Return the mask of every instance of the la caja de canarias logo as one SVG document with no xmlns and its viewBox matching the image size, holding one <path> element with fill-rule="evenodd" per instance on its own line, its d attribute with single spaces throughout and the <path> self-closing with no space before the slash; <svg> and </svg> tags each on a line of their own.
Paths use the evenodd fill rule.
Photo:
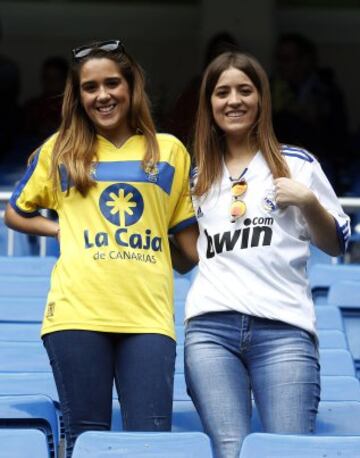
<svg viewBox="0 0 360 458">
<path fill-rule="evenodd" d="M 141 194 L 135 187 L 128 184 L 118 183 L 110 186 L 103 191 L 99 201 L 100 209 L 105 218 L 113 224 L 117 226 L 124 226 L 126 227 L 135 224 L 142 216 L 144 208 L 144 202 Z"/>
<path fill-rule="evenodd" d="M 88 229 L 84 231 L 84 236 L 85 248 L 100 248 L 107 247 L 115 242 L 119 247 L 123 247 L 121 251 L 98 252 L 94 255 L 94 259 L 134 259 L 145 262 L 156 262 L 154 256 L 137 252 L 134 250 L 148 250 L 153 252 L 162 251 L 162 239 L 153 234 L 150 228 L 141 233 L 132 230 L 128 228 L 138 222 L 142 216 L 144 211 L 144 201 L 142 196 L 138 189 L 131 185 L 124 183 L 116 183 L 106 188 L 101 194 L 99 200 L 99 207 L 103 216 L 117 228 L 114 233 L 102 232 L 91 233 Z"/>
</svg>

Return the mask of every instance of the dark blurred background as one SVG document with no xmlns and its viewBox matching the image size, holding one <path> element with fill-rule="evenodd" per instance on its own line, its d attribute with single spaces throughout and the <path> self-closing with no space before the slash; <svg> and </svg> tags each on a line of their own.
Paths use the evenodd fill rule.
<svg viewBox="0 0 360 458">
<path fill-rule="evenodd" d="M 28 155 L 48 136 L 57 129 L 60 118 L 61 97 L 71 49 L 84 43 L 98 39 L 120 38 L 146 71 L 148 89 L 158 130 L 174 133 L 189 145 L 201 73 L 209 61 L 219 52 L 234 47 L 254 54 L 266 69 L 271 81 L 275 128 L 280 141 L 305 147 L 319 158 L 338 195 L 360 195 L 359 161 L 360 157 L 360 93 L 358 86 L 360 79 L 360 0 L 259 0 L 105 1 L 58 0 L 26 1 L 0 1 L 1 40 L 0 45 L 0 185 L 11 185 L 23 170 Z"/>
</svg>

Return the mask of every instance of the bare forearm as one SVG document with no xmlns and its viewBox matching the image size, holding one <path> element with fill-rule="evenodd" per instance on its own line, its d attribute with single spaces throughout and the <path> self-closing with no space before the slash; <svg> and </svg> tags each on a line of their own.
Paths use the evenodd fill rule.
<svg viewBox="0 0 360 458">
<path fill-rule="evenodd" d="M 336 225 L 333 216 L 324 209 L 314 194 L 314 196 L 306 204 L 301 207 L 302 213 L 307 222 L 311 237 L 312 243 L 331 256 L 337 256 L 341 254 L 341 249 L 336 230 Z"/>
<path fill-rule="evenodd" d="M 6 209 L 4 222 L 7 226 L 17 231 L 35 235 L 57 237 L 59 230 L 59 224 L 55 221 L 49 219 L 42 216 L 41 215 L 27 218 L 19 215 L 9 204 Z"/>
</svg>

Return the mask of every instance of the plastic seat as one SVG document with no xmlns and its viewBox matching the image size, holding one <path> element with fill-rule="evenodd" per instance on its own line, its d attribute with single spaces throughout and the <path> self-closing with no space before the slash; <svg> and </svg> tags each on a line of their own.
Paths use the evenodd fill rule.
<svg viewBox="0 0 360 458">
<path fill-rule="evenodd" d="M 0 321 L 9 322 L 41 322 L 43 317 L 46 300 L 45 298 L 31 297 L 0 297 Z"/>
<path fill-rule="evenodd" d="M 35 428 L 39 429 L 46 435 L 51 457 L 57 457 L 57 448 L 59 444 L 59 431 L 57 411 L 52 400 L 48 397 L 44 395 L 17 395 L 15 396 L 0 396 L 0 428 L 8 427 L 15 428 Z"/>
<path fill-rule="evenodd" d="M 1 275 L 0 278 L 0 296 L 7 297 L 36 297 L 41 298 L 45 301 L 49 290 L 50 284 L 50 280 L 49 276 L 37 277 L 29 277 L 14 275 L 9 276 Z"/>
<path fill-rule="evenodd" d="M 35 429 L 0 429 L 0 458 L 48 458 L 50 456 L 46 438 L 46 437 L 42 431 Z"/>
<path fill-rule="evenodd" d="M 327 375 L 332 376 L 336 375 L 355 376 L 355 369 L 353 359 L 351 354 L 348 350 L 340 349 L 319 349 L 320 357 L 321 375 Z"/>
<path fill-rule="evenodd" d="M 184 325 L 180 325 L 180 324 L 175 326 L 176 332 L 176 340 L 177 344 L 179 344 L 183 345 L 184 343 L 185 336 Z"/>
<path fill-rule="evenodd" d="M 343 331 L 336 330 L 319 330 L 317 334 L 319 339 L 319 347 L 323 349 L 349 349 L 346 337 Z"/>
<path fill-rule="evenodd" d="M 0 322 L 0 341 L 15 341 L 13 340 L 22 341 L 40 341 L 41 323 L 29 323 L 7 322 Z"/>
<path fill-rule="evenodd" d="M 0 395 L 23 395 L 34 394 L 32 395 L 40 394 L 45 395 L 52 399 L 58 408 L 59 398 L 52 372 L 0 372 Z"/>
<path fill-rule="evenodd" d="M 57 259 L 56 257 L 48 256 L 47 257 L 31 256 L 14 257 L 0 256 L 0 276 L 5 275 L 5 276 L 12 275 L 30 276 L 31 277 L 45 276 L 50 277 L 52 270 Z"/>
<path fill-rule="evenodd" d="M 321 376 L 321 401 L 356 401 L 360 402 L 360 385 L 359 381 L 356 377 L 350 376 Z"/>
<path fill-rule="evenodd" d="M 358 375 L 360 378 L 360 281 L 339 281 L 330 286 L 328 298 L 328 303 L 339 307 L 343 318 L 344 326 L 348 341 L 350 350 L 353 356 Z"/>
<path fill-rule="evenodd" d="M 315 306 L 316 322 L 316 326 L 318 330 L 338 330 L 344 332 L 344 326 L 342 316 L 339 308 L 334 306 L 320 307 Z"/>
<path fill-rule="evenodd" d="M 351 308 L 360 309 L 360 280 L 358 281 L 342 280 L 344 281 L 337 281 L 332 284 L 329 289 L 328 298 L 328 304 L 336 306 L 343 308 Z"/>
<path fill-rule="evenodd" d="M 130 433 L 120 432 L 97 432 L 94 431 L 81 434 L 77 440 L 74 449 L 73 458 L 98 458 L 102 457 L 145 458 L 153 457 L 160 458 L 212 458 L 212 452 L 209 438 L 205 434 L 196 432 L 175 433 L 171 432 L 161 433 L 146 433 L 134 432 Z"/>
<path fill-rule="evenodd" d="M 243 443 L 240 458 L 287 458 L 291 457 L 302 458 L 340 458 L 358 458 L 360 447 L 360 437 L 329 437 L 284 435 L 274 434 L 254 433 L 247 436 Z"/>
<path fill-rule="evenodd" d="M 0 341 L 0 372 L 51 372 L 51 368 L 45 348 L 43 346 L 41 341 L 35 342 L 9 341 Z"/>
<path fill-rule="evenodd" d="M 311 289 L 314 300 L 316 304 L 327 303 L 327 298 L 330 286 L 338 281 L 347 280 L 353 280 L 360 281 L 360 265 L 339 264 L 335 265 L 321 264 L 316 264 L 309 268 L 309 277 Z"/>
<path fill-rule="evenodd" d="M 177 299 L 179 300 L 175 300 L 174 304 L 175 320 L 175 324 L 178 325 L 184 325 L 185 305 L 185 299 L 180 299 L 182 300 Z"/>
<path fill-rule="evenodd" d="M 174 280 L 174 301 L 176 302 L 185 301 L 187 293 L 191 285 L 189 279 L 183 277 L 179 278 L 180 277 L 175 277 Z"/>
</svg>

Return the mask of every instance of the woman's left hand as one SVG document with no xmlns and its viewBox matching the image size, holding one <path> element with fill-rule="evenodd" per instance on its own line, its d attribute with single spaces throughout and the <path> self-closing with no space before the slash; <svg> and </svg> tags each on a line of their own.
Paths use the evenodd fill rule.
<svg viewBox="0 0 360 458">
<path fill-rule="evenodd" d="M 275 197 L 277 206 L 282 209 L 288 207 L 286 206 L 293 205 L 298 207 L 301 209 L 306 207 L 310 205 L 316 201 L 316 198 L 314 194 L 311 190 L 301 183 L 292 179 L 282 177 L 274 180 L 275 190 Z"/>
</svg>

